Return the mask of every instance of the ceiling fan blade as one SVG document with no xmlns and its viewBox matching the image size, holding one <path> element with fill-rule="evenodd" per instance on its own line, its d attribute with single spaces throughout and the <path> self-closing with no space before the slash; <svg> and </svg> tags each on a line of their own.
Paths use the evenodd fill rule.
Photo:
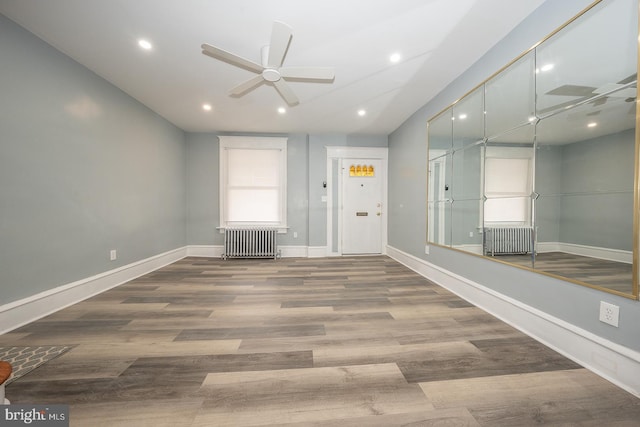
<svg viewBox="0 0 640 427">
<path fill-rule="evenodd" d="M 595 99 L 592 103 L 591 101 L 591 103 L 594 107 L 605 104 L 607 101 L 607 96 Z"/>
<path fill-rule="evenodd" d="M 252 61 L 239 56 L 221 49 L 205 43 L 201 45 L 202 53 L 206 55 L 249 70 L 260 74 L 263 70 L 262 66 Z"/>
<path fill-rule="evenodd" d="M 274 21 L 269 48 L 269 52 L 266 66 L 269 68 L 278 68 L 282 65 L 286 52 L 287 52 L 292 35 L 292 28 L 282 22 Z"/>
<path fill-rule="evenodd" d="M 571 85 L 567 84 L 556 88 L 546 93 L 547 95 L 570 96 L 591 96 L 597 88 L 593 87 L 575 85 Z"/>
<path fill-rule="evenodd" d="M 281 79 L 272 83 L 276 86 L 276 88 L 285 101 L 291 106 L 299 104 L 299 101 L 297 97 L 286 82 Z"/>
<path fill-rule="evenodd" d="M 581 98 L 572 100 L 561 103 L 542 109 L 538 110 L 538 114 L 542 114 L 543 115 L 552 111 L 557 110 L 575 105 L 579 103 L 589 99 L 589 97 L 583 97 Z"/>
<path fill-rule="evenodd" d="M 265 82 L 264 78 L 260 74 L 236 86 L 229 91 L 229 94 L 235 96 L 239 96 L 256 87 Z"/>
<path fill-rule="evenodd" d="M 627 84 L 637 80 L 637 74 L 633 73 L 635 74 L 632 74 L 626 78 L 618 82 L 620 84 Z"/>
<path fill-rule="evenodd" d="M 335 77 L 335 73 L 333 67 L 286 67 L 279 70 L 280 74 L 283 78 L 291 79 L 310 80 L 333 80 Z"/>
</svg>

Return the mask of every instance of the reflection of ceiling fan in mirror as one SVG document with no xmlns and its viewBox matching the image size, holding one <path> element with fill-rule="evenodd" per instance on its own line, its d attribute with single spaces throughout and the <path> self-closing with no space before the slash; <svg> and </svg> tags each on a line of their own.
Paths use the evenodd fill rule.
<svg viewBox="0 0 640 427">
<path fill-rule="evenodd" d="M 605 104 L 609 98 L 623 99 L 627 102 L 631 103 L 636 101 L 637 93 L 637 77 L 635 73 L 616 83 L 609 83 L 599 87 L 572 85 L 567 84 L 558 87 L 546 93 L 545 95 L 550 95 L 570 97 L 575 97 L 575 99 L 546 108 L 539 111 L 542 114 L 578 104 L 588 100 L 593 99 L 590 103 L 594 106 L 599 106 Z M 629 114 L 635 114 L 635 104 L 629 109 Z"/>
<path fill-rule="evenodd" d="M 334 69 L 327 67 L 282 67 L 292 36 L 292 28 L 281 22 L 276 21 L 274 23 L 269 45 L 262 48 L 261 64 L 252 61 L 208 44 L 202 44 L 203 54 L 207 55 L 253 72 L 258 75 L 232 88 L 229 93 L 234 96 L 241 96 L 265 83 L 273 85 L 288 104 L 292 106 L 298 104 L 299 100 L 285 80 L 302 81 L 331 82 L 334 78 Z"/>
</svg>

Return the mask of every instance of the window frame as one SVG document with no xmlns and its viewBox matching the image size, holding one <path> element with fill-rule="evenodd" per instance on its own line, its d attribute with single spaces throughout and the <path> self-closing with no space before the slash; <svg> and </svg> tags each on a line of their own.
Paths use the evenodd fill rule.
<svg viewBox="0 0 640 427">
<path fill-rule="evenodd" d="M 225 136 L 219 136 L 219 228 L 223 229 L 232 227 L 237 228 L 264 227 L 273 227 L 278 228 L 279 232 L 285 232 L 287 228 L 287 148 L 288 138 L 282 137 Z M 229 190 L 228 177 L 229 163 L 228 152 L 235 149 L 246 150 L 273 150 L 278 151 L 278 168 L 279 190 L 278 201 L 279 221 L 229 221 L 227 217 L 228 197 Z"/>
<path fill-rule="evenodd" d="M 483 224 L 491 226 L 531 226 L 532 222 L 532 208 L 531 196 L 533 189 L 533 149 L 530 147 L 486 147 L 484 151 L 483 171 L 482 172 L 484 178 L 483 185 L 483 193 L 486 199 L 490 200 L 494 203 L 500 203 L 501 199 L 510 200 L 521 198 L 525 201 L 524 212 L 525 218 L 509 220 L 497 220 L 487 219 L 486 204 L 485 200 L 483 211 Z M 527 160 L 526 186 L 528 190 L 521 192 L 496 192 L 488 193 L 486 187 L 486 179 L 487 159 L 508 160 Z"/>
</svg>

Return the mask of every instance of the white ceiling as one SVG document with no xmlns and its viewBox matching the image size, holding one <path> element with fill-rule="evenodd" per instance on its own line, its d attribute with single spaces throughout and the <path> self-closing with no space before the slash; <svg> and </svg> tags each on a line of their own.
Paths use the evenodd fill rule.
<svg viewBox="0 0 640 427">
<path fill-rule="evenodd" d="M 302 0 L 0 0 L 0 12 L 118 87 L 185 131 L 207 132 L 216 131 L 305 133 L 342 133 L 389 134 L 473 63 L 545 0 L 325 0 L 313 2 Z M 283 65 L 335 67 L 336 78 L 332 83 L 289 82 L 300 100 L 299 106 L 287 107 L 287 114 L 278 114 L 277 108 L 286 105 L 274 88 L 264 85 L 238 98 L 228 96 L 228 90 L 256 74 L 203 55 L 200 46 L 208 43 L 260 63 L 260 48 L 268 44 L 274 19 L 284 22 L 293 27 L 293 37 Z M 153 45 L 152 51 L 143 51 L 136 45 L 139 38 L 148 39 Z M 391 64 L 388 57 L 395 52 L 402 54 L 402 61 Z M 211 103 L 213 111 L 203 112 L 202 103 Z M 356 113 L 361 109 L 368 111 L 363 118 Z"/>
</svg>

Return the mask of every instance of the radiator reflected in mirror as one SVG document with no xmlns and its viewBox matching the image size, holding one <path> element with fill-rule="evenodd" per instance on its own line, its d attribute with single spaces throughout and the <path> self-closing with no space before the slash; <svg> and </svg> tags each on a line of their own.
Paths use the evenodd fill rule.
<svg viewBox="0 0 640 427">
<path fill-rule="evenodd" d="M 638 119 L 636 110 L 638 51 L 638 0 L 615 0 L 599 2 L 508 65 L 428 122 L 428 159 L 427 242 L 483 256 L 631 298 L 638 299 L 638 279 L 633 267 L 638 253 L 638 185 L 636 123 Z"/>
</svg>

